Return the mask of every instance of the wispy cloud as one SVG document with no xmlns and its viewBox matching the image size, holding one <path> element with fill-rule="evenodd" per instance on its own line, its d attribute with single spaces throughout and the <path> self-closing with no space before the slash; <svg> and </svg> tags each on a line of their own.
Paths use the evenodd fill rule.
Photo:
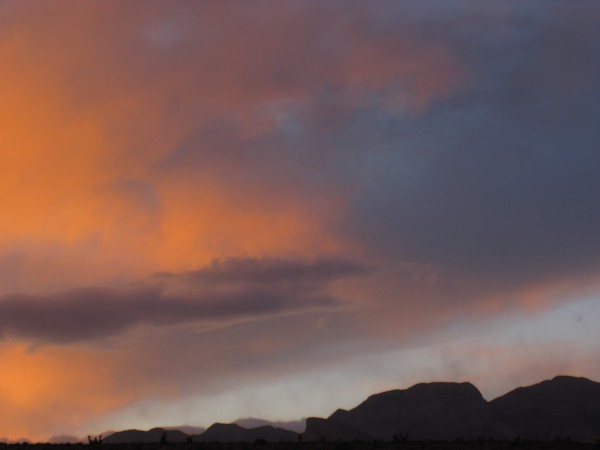
<svg viewBox="0 0 600 450">
<path fill-rule="evenodd" d="M 85 288 L 45 295 L 12 294 L 0 297 L 0 330 L 7 336 L 50 342 L 66 343 L 106 338 L 136 325 L 166 326 L 200 321 L 220 323 L 238 319 L 258 318 L 339 307 L 341 303 L 327 292 L 328 284 L 334 280 L 365 273 L 365 267 L 353 261 L 333 258 L 317 259 L 313 261 L 245 258 L 212 262 L 210 266 L 192 272 L 160 274 L 155 277 L 160 283 L 147 282 L 145 286 L 130 288 Z"/>
</svg>

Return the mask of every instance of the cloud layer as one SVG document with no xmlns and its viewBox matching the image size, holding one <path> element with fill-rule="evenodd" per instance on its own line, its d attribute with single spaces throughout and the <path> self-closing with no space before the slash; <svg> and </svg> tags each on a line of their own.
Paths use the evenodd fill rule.
<svg viewBox="0 0 600 450">
<path fill-rule="evenodd" d="M 5 335 L 45 342 L 66 343 L 99 339 L 109 337 L 137 325 L 165 326 L 199 322 L 211 325 L 243 319 L 269 317 L 313 310 L 325 310 L 341 306 L 327 291 L 327 285 L 336 279 L 364 273 L 367 269 L 352 261 L 331 258 L 312 261 L 246 258 L 213 262 L 210 266 L 195 271 L 176 274 L 166 273 L 155 275 L 160 283 L 147 282 L 132 288 L 82 288 L 43 296 L 35 295 L 6 295 L 0 298 L 0 329 Z"/>
</svg>

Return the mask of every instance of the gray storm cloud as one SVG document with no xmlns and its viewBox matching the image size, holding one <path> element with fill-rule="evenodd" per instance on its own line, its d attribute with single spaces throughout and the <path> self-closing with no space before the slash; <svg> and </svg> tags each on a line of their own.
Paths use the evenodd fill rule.
<svg viewBox="0 0 600 450">
<path fill-rule="evenodd" d="M 78 342 L 109 337 L 136 325 L 168 326 L 197 321 L 225 322 L 237 319 L 267 317 L 314 310 L 329 310 L 340 306 L 340 302 L 327 292 L 328 284 L 338 279 L 363 274 L 367 269 L 356 262 L 342 259 L 326 258 L 308 261 L 300 260 L 239 258 L 217 261 L 201 270 L 176 274 L 159 274 L 143 286 L 126 289 L 90 287 L 45 295 L 6 295 L 0 298 L 0 329 L 6 336 L 50 342 Z M 178 286 L 173 290 L 172 280 L 178 281 Z"/>
</svg>

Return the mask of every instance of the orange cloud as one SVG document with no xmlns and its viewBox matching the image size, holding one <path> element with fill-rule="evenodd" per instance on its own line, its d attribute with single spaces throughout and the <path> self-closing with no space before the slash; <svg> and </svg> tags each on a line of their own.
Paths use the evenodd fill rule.
<svg viewBox="0 0 600 450">
<path fill-rule="evenodd" d="M 304 105 L 325 85 L 348 87 L 353 102 L 370 101 L 370 91 L 384 89 L 396 80 L 405 80 L 409 90 L 384 101 L 420 107 L 452 89 L 460 78 L 458 66 L 446 53 L 406 36 L 375 38 L 365 32 L 366 15 L 351 10 L 348 25 L 340 24 L 339 36 L 331 45 L 342 49 L 330 55 L 327 46 L 310 35 L 323 32 L 313 12 L 292 4 L 272 12 L 276 17 L 249 16 L 226 8 L 188 4 L 166 8 L 157 3 L 143 11 L 114 2 L 75 7 L 66 3 L 55 5 L 19 5 L 10 7 L 0 49 L 1 121 L 0 150 L 2 217 L 0 224 L 0 255 L 13 255 L 29 278 L 29 291 L 78 283 L 89 284 L 136 277 L 153 271 L 191 269 L 215 257 L 288 253 L 309 254 L 339 250 L 345 244 L 326 230 L 329 224 L 341 217 L 345 192 L 318 192 L 319 199 L 296 193 L 292 183 L 260 187 L 231 183 L 243 170 L 256 171 L 258 167 L 238 167 L 233 171 L 209 175 L 216 158 L 205 148 L 207 171 L 192 176 L 166 175 L 156 165 L 181 145 L 194 130 L 214 118 L 232 121 L 240 142 L 272 132 L 279 124 L 281 105 Z M 196 26 L 195 19 L 221 24 L 224 29 Z M 320 11 L 333 19 L 338 12 L 322 6 Z M 239 164 L 234 151 L 227 163 L 233 167 Z M 5 281 L 0 290 L 20 288 Z"/>
<path fill-rule="evenodd" d="M 135 394 L 119 387 L 121 375 L 110 352 L 85 350 L 74 347 L 59 347 L 44 348 L 43 351 L 28 350 L 26 346 L 17 343 L 3 342 L 0 348 L 0 356 L 3 362 L 3 369 L 0 375 L 0 399 L 3 405 L 0 409 L 0 419 L 3 424 L 3 434 L 12 439 L 23 437 L 44 441 L 49 437 L 49 433 L 80 429 L 92 418 L 111 411 L 125 404 L 132 399 Z"/>
</svg>

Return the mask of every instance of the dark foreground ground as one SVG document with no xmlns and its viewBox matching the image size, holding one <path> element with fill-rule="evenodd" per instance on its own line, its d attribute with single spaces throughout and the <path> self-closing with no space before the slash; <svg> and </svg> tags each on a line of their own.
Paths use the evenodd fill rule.
<svg viewBox="0 0 600 450">
<path fill-rule="evenodd" d="M 229 444 L 221 443 L 179 444 L 111 444 L 94 445 L 72 444 L 0 444 L 0 450 L 600 450 L 600 442 L 590 443 L 583 443 L 564 441 L 543 442 L 539 441 L 501 441 L 481 440 L 479 441 L 419 441 L 398 443 L 394 442 L 362 442 L 346 443 L 321 441 L 317 442 L 291 443 L 266 443 L 262 442 Z"/>
</svg>

